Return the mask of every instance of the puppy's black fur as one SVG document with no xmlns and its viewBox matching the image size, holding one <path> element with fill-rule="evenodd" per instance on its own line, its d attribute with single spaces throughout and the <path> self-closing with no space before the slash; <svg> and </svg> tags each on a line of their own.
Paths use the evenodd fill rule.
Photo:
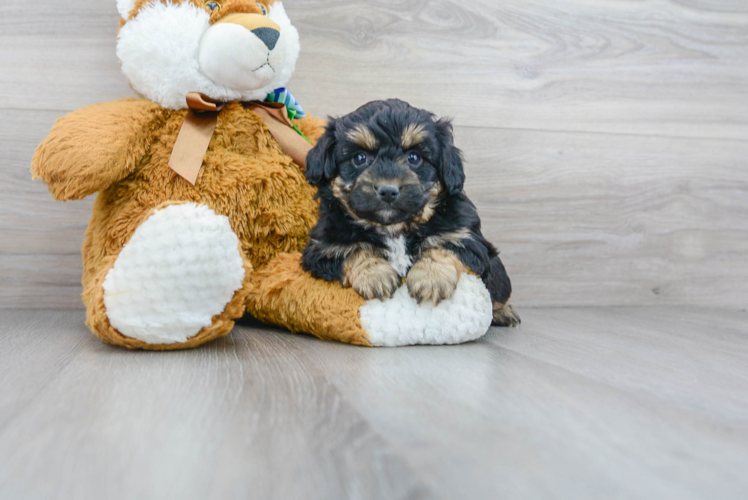
<svg viewBox="0 0 748 500">
<path fill-rule="evenodd" d="M 484 238 L 476 208 L 463 191 L 465 178 L 462 154 L 454 145 L 451 123 L 399 100 L 371 102 L 346 117 L 331 120 L 323 136 L 307 158 L 306 174 L 310 183 L 318 187 L 318 196 L 321 201 L 319 222 L 311 233 L 311 240 L 303 255 L 303 267 L 315 277 L 350 285 L 346 275 L 346 264 L 358 251 L 392 261 L 392 241 L 399 241 L 411 263 L 416 263 L 429 249 L 451 252 L 463 266 L 482 278 L 495 305 L 494 323 L 506 326 L 519 324 L 519 318 L 508 304 L 512 287 L 496 248 Z M 381 290 L 373 294 L 377 298 L 386 298 L 390 293 Z M 400 266 L 399 275 L 404 278 L 409 271 Z"/>
</svg>

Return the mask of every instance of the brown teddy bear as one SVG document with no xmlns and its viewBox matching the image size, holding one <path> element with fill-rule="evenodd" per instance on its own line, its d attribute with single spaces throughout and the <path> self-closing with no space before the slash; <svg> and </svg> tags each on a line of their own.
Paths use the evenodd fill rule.
<svg viewBox="0 0 748 500">
<path fill-rule="evenodd" d="M 324 122 L 307 115 L 284 88 L 293 73 L 300 49 L 299 37 L 280 1 L 116 0 L 122 23 L 116 49 L 125 75 L 140 98 L 93 105 L 60 118 L 31 161 L 33 176 L 45 180 L 56 200 L 78 200 L 99 192 L 83 246 L 83 300 L 87 308 L 87 326 L 107 343 L 133 348 L 161 350 L 194 347 L 228 333 L 246 310 L 258 319 L 322 338 L 369 346 L 458 343 L 476 339 L 486 333 L 492 319 L 490 295 L 477 277 L 465 274 L 454 297 L 438 306 L 418 306 L 403 288 L 389 301 L 366 301 L 349 288 L 315 279 L 301 269 L 300 254 L 317 219 L 316 191 L 307 183 L 303 169 L 305 154 L 322 134 Z"/>
</svg>

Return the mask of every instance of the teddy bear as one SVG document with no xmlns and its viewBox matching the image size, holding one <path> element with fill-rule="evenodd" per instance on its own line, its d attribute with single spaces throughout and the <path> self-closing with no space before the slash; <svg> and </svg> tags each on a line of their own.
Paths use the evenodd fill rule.
<svg viewBox="0 0 748 500">
<path fill-rule="evenodd" d="M 453 298 L 438 305 L 418 305 L 403 286 L 390 300 L 365 300 L 350 288 L 313 278 L 301 268 L 301 253 L 318 218 L 316 191 L 305 179 L 305 155 L 324 132 L 325 122 L 307 114 L 286 88 L 300 53 L 299 35 L 280 1 L 116 0 L 121 21 L 116 50 L 124 74 L 138 97 L 88 106 L 59 119 L 32 158 L 33 177 L 44 181 L 57 201 L 77 200 L 98 193 L 83 243 L 83 294 L 88 328 L 105 342 L 133 349 L 170 350 L 196 347 L 229 333 L 237 319 L 248 313 L 259 320 L 324 339 L 365 346 L 462 343 L 484 336 L 492 321 L 492 306 L 489 294 L 478 277 L 465 273 Z"/>
</svg>

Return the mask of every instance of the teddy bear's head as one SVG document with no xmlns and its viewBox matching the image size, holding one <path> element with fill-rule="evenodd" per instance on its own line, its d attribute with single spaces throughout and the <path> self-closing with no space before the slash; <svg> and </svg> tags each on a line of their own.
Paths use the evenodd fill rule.
<svg viewBox="0 0 748 500">
<path fill-rule="evenodd" d="M 229 0 L 215 1 L 193 0 L 117 0 L 117 7 L 123 22 L 118 36 L 117 53 L 123 72 L 137 93 L 169 109 L 182 109 L 187 107 L 185 98 L 188 92 L 200 92 L 218 101 L 247 100 L 262 100 L 275 89 L 285 86 L 294 71 L 300 48 L 298 32 L 291 23 L 281 2 L 276 0 Z"/>
</svg>

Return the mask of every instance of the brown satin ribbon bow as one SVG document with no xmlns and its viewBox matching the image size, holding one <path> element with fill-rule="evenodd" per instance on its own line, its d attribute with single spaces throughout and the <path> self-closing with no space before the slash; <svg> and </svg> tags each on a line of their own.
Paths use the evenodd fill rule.
<svg viewBox="0 0 748 500">
<path fill-rule="evenodd" d="M 184 121 L 170 158 L 169 165 L 174 171 L 190 183 L 195 185 L 217 124 L 218 116 L 225 105 L 199 93 L 188 93 L 187 100 L 189 111 Z M 253 101 L 242 104 L 261 117 L 271 134 L 284 152 L 304 169 L 306 165 L 306 157 L 312 146 L 293 127 L 293 122 L 289 119 L 285 104 L 279 103 Z"/>
</svg>

